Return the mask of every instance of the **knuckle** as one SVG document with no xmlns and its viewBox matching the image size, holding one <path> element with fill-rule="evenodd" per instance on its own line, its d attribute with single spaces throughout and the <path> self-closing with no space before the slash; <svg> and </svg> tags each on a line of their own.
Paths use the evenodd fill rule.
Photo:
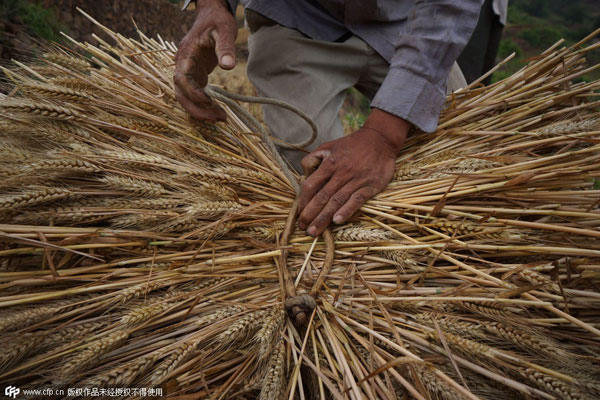
<svg viewBox="0 0 600 400">
<path fill-rule="evenodd" d="M 221 24 L 217 25 L 216 29 L 216 33 L 220 38 L 229 40 L 234 39 L 237 29 L 233 27 L 236 24 L 229 19 L 225 20 Z"/>
<path fill-rule="evenodd" d="M 176 99 L 184 108 L 187 112 L 188 107 L 187 103 L 187 99 L 182 95 L 180 91 L 176 91 L 175 95 Z"/>
<path fill-rule="evenodd" d="M 357 183 L 359 188 L 364 188 L 361 190 L 361 194 L 365 192 L 365 188 L 370 187 L 373 183 L 372 179 L 371 179 L 368 177 L 362 177 L 358 179 L 357 180 L 356 184 Z"/>
<path fill-rule="evenodd" d="M 218 27 L 222 27 L 223 30 L 228 31 L 228 32 L 238 28 L 236 23 L 235 18 L 230 12 L 222 12 L 224 13 L 219 13 L 217 18 L 218 22 L 222 22 L 222 24 L 217 24 Z"/>
<path fill-rule="evenodd" d="M 311 182 L 307 180 L 302 185 L 302 192 L 304 193 L 308 193 L 312 192 L 315 188 L 315 185 Z"/>
<path fill-rule="evenodd" d="M 385 186 L 381 188 L 377 188 L 373 186 L 369 186 L 364 189 L 365 195 L 367 196 L 367 200 L 368 199 L 376 195 L 382 191 L 388 185 L 385 185 Z"/>
<path fill-rule="evenodd" d="M 347 197 L 345 194 L 341 193 L 336 193 L 335 195 L 331 197 L 331 203 L 338 208 L 342 207 L 346 202 L 347 198 Z"/>
<path fill-rule="evenodd" d="M 190 42 L 189 36 L 189 32 L 187 35 L 182 38 L 178 44 L 178 50 L 176 56 L 176 57 L 180 57 L 185 56 L 186 50 L 189 46 Z"/>
<path fill-rule="evenodd" d="M 304 227 L 308 226 L 311 221 L 304 215 L 301 215 L 298 219 L 298 224 L 303 227 Z"/>
<path fill-rule="evenodd" d="M 352 164 L 350 163 L 346 163 L 342 164 L 337 165 L 337 172 L 343 176 L 350 178 L 355 181 L 358 175 L 360 177 L 354 169 Z"/>
<path fill-rule="evenodd" d="M 352 195 L 352 199 L 356 202 L 362 204 L 369 198 L 363 193 L 361 192 L 356 192 Z"/>
<path fill-rule="evenodd" d="M 320 215 L 314 219 L 314 220 L 312 224 L 317 227 L 318 230 L 323 227 L 326 226 L 328 221 L 326 216 Z"/>
<path fill-rule="evenodd" d="M 179 73 L 175 73 L 173 80 L 175 85 L 180 86 L 183 84 L 185 79 L 183 75 Z"/>
<path fill-rule="evenodd" d="M 311 165 L 310 158 L 312 156 L 308 155 L 304 157 L 303 157 L 300 163 L 302 167 L 306 169 L 307 168 Z"/>
<path fill-rule="evenodd" d="M 209 33 L 211 28 L 207 26 L 194 26 L 184 37 L 180 42 L 179 46 L 179 50 L 184 52 L 184 54 L 193 53 L 196 49 L 201 48 L 210 47 L 211 41 Z"/>
<path fill-rule="evenodd" d="M 320 204 L 325 204 L 329 201 L 330 197 L 330 196 L 326 191 L 322 190 L 315 195 L 315 200 Z"/>
<path fill-rule="evenodd" d="M 338 158 L 335 154 L 331 154 L 327 156 L 325 160 L 326 162 L 329 166 L 335 166 L 339 162 Z"/>
</svg>

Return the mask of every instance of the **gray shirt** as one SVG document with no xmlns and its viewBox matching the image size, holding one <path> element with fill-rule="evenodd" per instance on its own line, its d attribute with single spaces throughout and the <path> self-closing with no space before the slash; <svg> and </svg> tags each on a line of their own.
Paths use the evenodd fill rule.
<svg viewBox="0 0 600 400">
<path fill-rule="evenodd" d="M 391 113 L 410 122 L 425 132 L 435 132 L 440 112 L 445 102 L 445 89 L 450 68 L 466 44 L 475 27 L 483 0 L 275 0 L 241 0 L 242 4 L 284 26 L 295 29 L 316 40 L 337 41 L 352 33 L 361 38 L 390 63 L 390 69 L 382 85 L 372 101 L 371 106 Z M 228 0 L 233 11 L 240 0 Z"/>
</svg>

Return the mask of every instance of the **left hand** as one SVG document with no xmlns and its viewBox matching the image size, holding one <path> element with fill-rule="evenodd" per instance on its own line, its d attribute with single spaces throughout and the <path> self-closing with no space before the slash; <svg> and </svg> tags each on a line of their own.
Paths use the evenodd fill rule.
<svg viewBox="0 0 600 400">
<path fill-rule="evenodd" d="M 218 64 L 224 69 L 229 70 L 235 66 L 235 40 L 237 33 L 237 24 L 225 0 L 196 0 L 197 9 L 195 22 L 190 30 L 180 42 L 175 61 L 174 87 L 176 98 L 184 108 L 194 119 L 210 121 L 225 121 L 226 113 L 203 92 L 208 82 L 208 76 Z"/>
<path fill-rule="evenodd" d="M 363 128 L 345 137 L 325 143 L 306 156 L 301 163 L 307 178 L 302 185 L 298 209 L 299 215 L 298 224 L 301 229 L 308 229 L 307 233 L 312 236 L 320 235 L 332 221 L 338 224 L 344 223 L 369 199 L 383 190 L 393 178 L 396 159 L 406 138 L 410 125 L 407 121 L 379 109 L 373 109 Z"/>
</svg>

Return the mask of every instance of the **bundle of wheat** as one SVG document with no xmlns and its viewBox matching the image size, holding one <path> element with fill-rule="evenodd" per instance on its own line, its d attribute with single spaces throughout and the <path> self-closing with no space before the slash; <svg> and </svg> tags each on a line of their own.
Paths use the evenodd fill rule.
<svg viewBox="0 0 600 400">
<path fill-rule="evenodd" d="M 228 124 L 192 122 L 175 100 L 172 85 L 174 45 L 140 35 L 139 42 L 104 29 L 116 45 L 98 38 L 100 46 L 74 42 L 88 57 L 56 47 L 37 62 L 4 70 L 14 88 L 0 102 L 0 237 L 0 331 L 6 347 L 0 358 L 0 381 L 20 387 L 77 388 L 71 395 L 83 397 L 93 389 L 133 397 L 158 394 L 196 398 L 448 399 L 505 398 L 578 399 L 600 397 L 600 189 L 600 140 L 599 83 L 574 80 L 596 67 L 585 68 L 583 56 L 600 44 L 588 45 L 593 35 L 570 47 L 553 46 L 512 77 L 484 88 L 474 86 L 449 97 L 437 134 L 412 136 L 397 164 L 396 178 L 383 193 L 366 203 L 349 224 L 335 228 L 322 239 L 309 237 L 293 226 L 294 189 L 262 139 L 250 131 L 230 107 Z"/>
</svg>

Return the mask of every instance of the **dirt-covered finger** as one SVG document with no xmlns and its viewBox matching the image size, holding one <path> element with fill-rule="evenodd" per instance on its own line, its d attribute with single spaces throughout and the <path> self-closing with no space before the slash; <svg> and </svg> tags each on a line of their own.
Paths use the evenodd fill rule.
<svg viewBox="0 0 600 400">
<path fill-rule="evenodd" d="M 236 62 L 235 41 L 235 33 L 236 31 L 227 26 L 220 26 L 211 32 L 215 43 L 215 51 L 220 67 L 228 70 L 233 68 Z"/>
<path fill-rule="evenodd" d="M 351 183 L 349 183 L 332 195 L 327 203 L 316 217 L 312 221 L 308 229 L 308 233 L 313 236 L 320 235 L 329 225 L 332 221 L 335 214 L 347 203 L 351 195 L 356 191 L 356 186 Z"/>
<path fill-rule="evenodd" d="M 330 223 L 333 212 L 329 215 L 329 219 L 325 222 L 326 217 L 324 214 L 319 222 L 316 219 L 328 205 L 340 201 L 340 197 L 345 194 L 338 194 L 341 188 L 347 183 L 347 179 L 339 175 L 329 175 L 324 186 L 313 195 L 306 206 L 302 211 L 299 217 L 298 221 L 300 228 L 305 229 L 307 226 L 309 235 L 315 235 L 318 230 L 322 231 Z M 310 177 L 318 177 L 320 170 L 318 170 Z M 323 177 L 328 176 L 324 173 Z M 317 223 L 318 227 L 313 226 Z"/>
<path fill-rule="evenodd" d="M 368 188 L 362 188 L 356 191 L 351 195 L 346 203 L 337 211 L 333 217 L 333 222 L 336 224 L 340 224 L 344 223 L 365 204 L 366 201 L 376 194 L 374 189 L 366 187 Z"/>
<path fill-rule="evenodd" d="M 176 98 L 184 108 L 190 115 L 194 119 L 214 122 L 217 121 L 226 121 L 226 112 L 214 103 L 210 103 L 206 106 L 197 103 L 186 97 L 185 93 L 180 90 L 176 86 L 175 92 Z"/>
</svg>

